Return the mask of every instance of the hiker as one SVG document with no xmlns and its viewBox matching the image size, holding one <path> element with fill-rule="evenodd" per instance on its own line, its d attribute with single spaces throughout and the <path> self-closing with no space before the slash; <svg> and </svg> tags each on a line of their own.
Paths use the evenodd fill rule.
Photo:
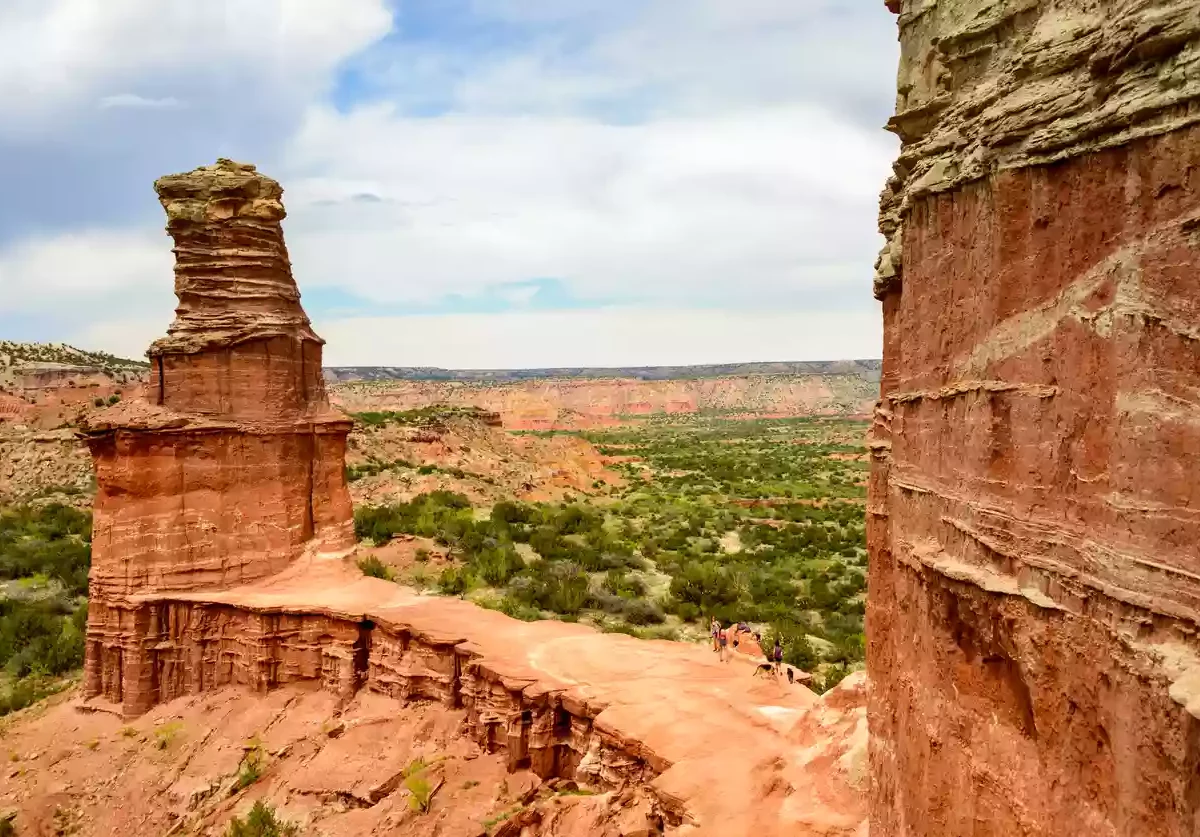
<svg viewBox="0 0 1200 837">
<path fill-rule="evenodd" d="M 772 653 L 772 660 L 774 664 L 776 676 L 778 677 L 782 669 L 783 657 L 783 650 L 780 638 L 777 635 Z"/>
<path fill-rule="evenodd" d="M 719 638 L 721 633 L 721 627 L 719 622 L 713 617 L 710 624 L 710 630 L 713 647 L 713 652 L 720 652 Z"/>
<path fill-rule="evenodd" d="M 728 646 L 729 636 L 729 631 L 733 629 L 732 628 L 725 630 L 719 630 L 719 657 L 721 661 L 728 662 L 730 656 Z"/>
</svg>

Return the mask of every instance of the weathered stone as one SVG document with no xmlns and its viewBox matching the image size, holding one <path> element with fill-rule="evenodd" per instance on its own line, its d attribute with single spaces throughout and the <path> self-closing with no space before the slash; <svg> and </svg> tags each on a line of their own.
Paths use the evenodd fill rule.
<svg viewBox="0 0 1200 837">
<path fill-rule="evenodd" d="M 898 5 L 902 53 L 897 113 L 890 125 L 904 143 L 881 203 L 880 228 L 887 239 L 874 288 L 883 305 L 885 349 L 881 399 L 873 423 L 868 535 L 871 558 L 868 617 L 873 835 L 1191 835 L 1198 820 L 1200 623 L 1200 294 L 1200 17 L 1192 0 L 904 2 Z"/>
<path fill-rule="evenodd" d="M 154 592 L 226 588 L 278 573 L 305 555 L 353 546 L 351 511 L 342 462 L 350 420 L 327 404 L 321 372 L 321 345 L 301 308 L 278 224 L 284 214 L 279 185 L 248 166 L 223 160 L 216 165 L 159 180 L 156 185 L 175 243 L 177 316 L 167 335 L 149 348 L 152 365 L 148 395 L 88 416 L 81 427 L 95 463 L 96 479 L 86 691 L 124 702 L 129 710 L 144 709 L 175 689 L 162 665 L 147 671 L 140 661 L 146 638 L 159 630 L 135 599 Z M 186 677 L 200 679 L 205 675 L 180 661 Z"/>
</svg>

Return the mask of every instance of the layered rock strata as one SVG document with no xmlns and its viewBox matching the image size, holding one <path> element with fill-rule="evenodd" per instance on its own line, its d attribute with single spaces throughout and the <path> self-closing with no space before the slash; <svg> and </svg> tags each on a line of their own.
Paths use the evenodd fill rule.
<svg viewBox="0 0 1200 837">
<path fill-rule="evenodd" d="M 96 478 L 87 660 L 87 693 L 121 693 L 131 709 L 148 707 L 151 674 L 133 662 L 154 636 L 153 614 L 136 599 L 155 592 L 226 588 L 278 573 L 307 553 L 353 546 L 351 511 L 342 462 L 351 421 L 328 405 L 321 373 L 321 340 L 313 333 L 299 302 L 279 224 L 284 215 L 279 184 L 245 165 L 223 160 L 212 166 L 160 179 L 155 185 L 175 243 L 178 308 L 167 335 L 150 346 L 152 366 L 147 396 L 86 417 L 81 432 L 93 456 Z"/>
<path fill-rule="evenodd" d="M 282 571 L 306 550 L 347 548 L 353 545 L 350 503 L 342 468 L 350 420 L 328 405 L 321 370 L 321 340 L 313 332 L 300 305 L 279 223 L 284 216 L 280 185 L 246 165 L 223 160 L 212 166 L 158 180 L 155 185 L 176 248 L 175 290 L 179 303 L 169 334 L 149 347 L 152 364 L 148 396 L 87 417 L 82 430 L 94 460 L 97 480 L 91 583 L 92 601 L 103 607 L 149 591 L 230 587 Z"/>
<path fill-rule="evenodd" d="M 904 143 L 881 201 L 880 228 L 889 241 L 878 262 L 875 292 L 883 304 L 885 344 L 882 392 L 873 427 L 868 531 L 871 565 L 868 617 L 873 835 L 1192 835 L 1200 826 L 1200 410 L 1200 66 L 1200 12 L 1189 1 L 896 0 L 902 49 L 897 112 L 890 125 Z"/>
</svg>

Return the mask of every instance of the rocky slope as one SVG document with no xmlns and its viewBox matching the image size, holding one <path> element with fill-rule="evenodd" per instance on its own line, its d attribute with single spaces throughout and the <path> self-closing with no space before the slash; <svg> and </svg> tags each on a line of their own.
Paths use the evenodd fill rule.
<svg viewBox="0 0 1200 837">
<path fill-rule="evenodd" d="M 554 378 L 512 382 L 383 380 L 360 382 L 340 382 L 330 386 L 333 402 L 350 411 L 407 410 L 437 404 L 472 406 L 499 413 L 506 428 L 532 430 L 567 429 L 612 426 L 632 417 L 666 414 L 714 413 L 735 416 L 785 417 L 815 415 L 869 415 L 879 387 L 867 377 L 853 373 L 828 374 L 761 374 L 652 380 L 632 378 Z"/>
<path fill-rule="evenodd" d="M 47 344 L 0 341 L 0 432 L 17 428 L 47 430 L 74 423 L 85 409 L 140 390 L 148 368 L 147 363 L 117 358 L 102 352 L 85 351 L 65 344 Z"/>
<path fill-rule="evenodd" d="M 260 696 L 235 687 L 171 701 L 128 723 L 105 711 L 81 711 L 73 694 L 10 718 L 4 729 L 4 752 L 8 766 L 0 776 L 0 816 L 13 815 L 17 835 L 69 833 L 83 837 L 131 833 L 224 835 L 231 816 L 242 815 L 259 799 L 306 834 L 333 837 L 367 834 L 460 837 L 535 837 L 642 837 L 662 833 L 703 832 L 703 826 L 671 825 L 677 815 L 669 797 L 636 782 L 616 789 L 598 778 L 543 779 L 526 767 L 511 771 L 508 755 L 464 734 L 465 712 L 428 703 L 404 703 L 368 690 L 346 704 L 328 692 L 289 686 Z M 812 758 L 758 767 L 753 775 L 711 779 L 728 787 L 729 795 L 746 793 L 745 780 L 774 779 L 777 788 L 769 808 L 786 807 L 796 835 L 852 835 L 862 825 L 865 754 L 865 691 L 859 675 L 804 709 L 774 709 L 787 739 Z M 415 772 L 433 790 L 427 812 L 414 809 L 413 785 L 404 780 Z M 237 790 L 251 759 L 261 759 L 261 778 Z"/>
<path fill-rule="evenodd" d="M 511 434 L 497 427 L 498 417 L 491 420 L 470 411 L 435 410 L 426 418 L 404 422 L 386 421 L 379 424 L 359 423 L 350 436 L 347 458 L 351 480 L 350 487 L 353 502 L 375 504 L 408 500 L 419 494 L 442 488 L 464 494 L 474 503 L 485 504 L 510 497 L 525 500 L 557 500 L 574 493 L 585 493 L 604 485 L 620 484 L 620 477 L 606 466 L 606 461 L 587 440 L 560 436 L 549 438 Z"/>
<path fill-rule="evenodd" d="M 1200 261 L 1200 21 L 1194 1 L 888 0 L 898 18 L 902 51 L 896 114 L 890 124 L 904 144 L 882 199 L 879 227 L 890 240 L 879 261 L 875 290 L 884 307 L 885 346 L 881 401 L 874 424 L 868 535 L 871 553 L 868 659 L 871 683 L 872 835 L 1193 835 L 1200 822 L 1200 644 L 1200 516 L 1200 294 L 1194 278 Z"/>
</svg>

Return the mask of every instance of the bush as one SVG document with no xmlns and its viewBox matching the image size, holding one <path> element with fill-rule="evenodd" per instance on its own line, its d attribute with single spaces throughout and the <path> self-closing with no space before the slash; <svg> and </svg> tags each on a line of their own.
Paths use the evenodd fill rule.
<svg viewBox="0 0 1200 837">
<path fill-rule="evenodd" d="M 443 570 L 438 579 L 437 585 L 441 593 L 448 595 L 463 595 L 470 588 L 472 579 L 468 571 L 459 567 L 448 567 Z"/>
<path fill-rule="evenodd" d="M 300 833 L 297 825 L 279 819 L 272 808 L 259 799 L 248 813 L 244 821 L 236 816 L 232 818 L 225 837 L 293 837 Z"/>
<path fill-rule="evenodd" d="M 239 771 L 230 793 L 236 793 L 257 782 L 261 777 L 266 767 L 266 752 L 259 738 L 255 735 L 247 744 L 245 753 L 239 767 Z M 248 832 L 252 834 L 257 832 Z"/>
<path fill-rule="evenodd" d="M 538 621 L 544 618 L 541 611 L 536 608 L 524 603 L 509 595 L 505 595 L 498 602 L 492 603 L 484 602 L 485 606 L 503 613 L 518 620 L 529 622 Z"/>
<path fill-rule="evenodd" d="M 40 507 L 18 507 L 0 514 L 0 579 L 12 579 L 43 574 L 61 582 L 70 596 L 86 595 L 90 561 L 91 515 L 58 503 L 51 503 Z"/>
<path fill-rule="evenodd" d="M 385 580 L 393 580 L 394 576 L 392 569 L 386 565 L 376 556 L 371 555 L 358 560 L 357 565 L 364 575 Z"/>
<path fill-rule="evenodd" d="M 589 601 L 589 577 L 579 565 L 568 561 L 548 562 L 544 561 L 533 565 L 512 581 L 509 587 L 510 594 L 518 601 L 528 605 L 562 614 L 577 615 Z"/>
<path fill-rule="evenodd" d="M 665 619 L 662 609 L 654 603 L 641 599 L 625 600 L 624 617 L 631 625 L 642 626 L 654 624 L 661 624 Z"/>
<path fill-rule="evenodd" d="M 43 600 L 0 600 L 0 662 L 11 677 L 22 678 L 31 675 L 42 677 L 62 674 L 79 667 L 82 663 L 85 643 L 84 637 L 87 615 L 87 603 L 83 602 L 63 614 L 63 603 Z"/>
<path fill-rule="evenodd" d="M 410 808 L 417 813 L 427 813 L 431 805 L 433 794 L 436 789 L 426 777 L 426 762 L 418 757 L 405 768 L 403 782 L 410 795 L 409 800 Z"/>
</svg>

